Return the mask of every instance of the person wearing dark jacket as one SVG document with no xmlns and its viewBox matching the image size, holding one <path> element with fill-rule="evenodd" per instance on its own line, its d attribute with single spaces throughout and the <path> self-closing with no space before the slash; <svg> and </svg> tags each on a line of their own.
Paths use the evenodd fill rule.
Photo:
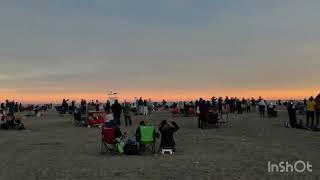
<svg viewBox="0 0 320 180">
<path fill-rule="evenodd" d="M 121 117 L 122 107 L 118 101 L 119 100 L 115 100 L 115 103 L 111 106 L 112 112 L 114 116 L 114 120 L 117 125 L 120 125 L 121 123 L 120 119 Z"/>
<path fill-rule="evenodd" d="M 201 98 L 200 97 L 199 108 L 200 112 L 199 117 L 199 128 L 203 129 L 206 125 L 208 120 L 209 110 L 209 108 L 205 101 Z"/>
<path fill-rule="evenodd" d="M 287 108 L 289 116 L 289 123 L 290 127 L 295 128 L 299 127 L 298 126 L 296 113 L 297 109 L 296 105 L 292 102 L 290 102 Z"/>
<path fill-rule="evenodd" d="M 161 138 L 160 149 L 164 149 L 169 148 L 174 150 L 175 152 L 175 142 L 173 134 L 177 131 L 179 130 L 179 126 L 174 122 L 169 123 L 165 120 L 161 122 L 161 126 L 160 126 L 159 130 L 161 134 Z"/>
<path fill-rule="evenodd" d="M 218 113 L 222 115 L 223 109 L 223 101 L 222 97 L 219 97 L 218 102 Z"/>
<path fill-rule="evenodd" d="M 238 98 L 236 101 L 236 107 L 238 114 L 242 114 L 242 103 Z"/>
<path fill-rule="evenodd" d="M 105 110 L 106 112 L 110 112 L 111 106 L 110 101 L 108 100 L 105 106 Z"/>
<path fill-rule="evenodd" d="M 141 141 L 141 135 L 140 126 L 145 126 L 145 122 L 143 121 L 141 121 L 138 128 L 136 130 L 136 135 L 135 133 L 136 139 L 136 141 L 139 142 Z"/>
</svg>

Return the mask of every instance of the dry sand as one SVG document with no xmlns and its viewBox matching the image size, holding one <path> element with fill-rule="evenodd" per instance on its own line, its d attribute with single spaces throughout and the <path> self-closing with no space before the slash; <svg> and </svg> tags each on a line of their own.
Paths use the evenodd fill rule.
<svg viewBox="0 0 320 180">
<path fill-rule="evenodd" d="M 283 123 L 287 118 L 287 112 L 280 112 L 277 119 L 261 118 L 255 113 L 230 116 L 230 122 L 217 129 L 213 128 L 203 130 L 197 129 L 197 118 L 174 117 L 174 119 L 168 111 L 156 112 L 149 117 L 133 116 L 134 125 L 130 128 L 125 128 L 129 136 L 133 137 L 133 132 L 140 120 L 146 120 L 150 124 L 158 125 L 162 119 L 175 120 L 181 127 L 180 131 L 176 133 L 177 153 L 173 156 L 167 156 L 147 154 L 142 156 L 135 156 L 100 154 L 100 129 L 74 127 L 71 122 L 71 116 L 60 117 L 57 112 L 49 112 L 42 118 L 29 118 L 24 120 L 27 130 L 23 131 L 7 130 L 0 130 L 0 180 L 43 180 L 48 179 L 52 180 L 83 179 L 159 179 L 163 180 L 172 179 L 190 180 L 197 179 L 320 179 L 320 132 L 314 132 L 302 130 L 284 128 Z M 298 160 L 310 161 L 313 166 L 313 173 L 294 173 L 286 174 L 274 173 L 268 173 L 267 164 L 269 160 L 276 164 L 282 161 L 294 162 Z"/>
</svg>

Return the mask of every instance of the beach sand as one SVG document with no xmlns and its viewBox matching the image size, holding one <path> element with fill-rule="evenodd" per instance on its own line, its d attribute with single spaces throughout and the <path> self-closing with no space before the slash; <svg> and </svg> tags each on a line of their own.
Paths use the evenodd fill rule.
<svg viewBox="0 0 320 180">
<path fill-rule="evenodd" d="M 279 112 L 279 118 L 259 118 L 258 113 L 252 113 L 240 115 L 230 115 L 229 122 L 218 128 L 212 128 L 201 130 L 197 128 L 197 117 L 172 117 L 169 111 L 154 112 L 150 117 L 134 116 L 132 128 L 121 128 L 128 132 L 128 136 L 133 138 L 135 129 L 140 120 L 147 120 L 148 124 L 158 125 L 163 119 L 176 121 L 181 128 L 175 135 L 177 146 L 177 151 L 173 156 L 167 155 L 153 155 L 149 153 L 142 156 L 135 156 L 100 154 L 100 131 L 97 127 L 91 129 L 72 126 L 71 116 L 60 117 L 57 112 L 48 112 L 41 118 L 32 117 L 23 121 L 27 129 L 23 131 L 7 130 L 0 130 L 0 180 L 46 180 L 59 180 L 75 179 L 79 180 L 90 179 L 148 179 L 156 180 L 179 179 L 183 180 L 194 179 L 307 179 L 320 179 L 320 132 L 315 132 L 303 130 L 285 128 L 283 124 L 288 119 L 286 111 Z M 275 163 L 282 161 L 294 162 L 298 160 L 309 161 L 313 166 L 313 173 L 268 173 L 268 161 Z M 306 119 L 302 116 L 298 118 Z"/>
</svg>

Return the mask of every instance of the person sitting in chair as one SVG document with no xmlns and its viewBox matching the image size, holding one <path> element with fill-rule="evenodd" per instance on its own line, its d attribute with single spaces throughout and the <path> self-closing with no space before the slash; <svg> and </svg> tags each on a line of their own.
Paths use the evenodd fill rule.
<svg viewBox="0 0 320 180">
<path fill-rule="evenodd" d="M 179 126 L 174 122 L 168 123 L 166 120 L 162 121 L 159 130 L 161 134 L 161 140 L 160 149 L 173 149 L 171 150 L 175 151 L 175 143 L 173 135 L 178 129 L 179 131 Z"/>
<path fill-rule="evenodd" d="M 136 135 L 135 133 L 136 139 L 136 141 L 139 142 L 141 141 L 141 135 L 140 126 L 146 126 L 144 121 L 140 121 L 138 128 L 136 130 Z"/>
<path fill-rule="evenodd" d="M 105 122 L 104 126 L 110 128 L 115 128 L 115 133 L 116 133 L 115 137 L 117 138 L 121 138 L 120 139 L 124 136 L 123 135 L 119 127 L 114 123 L 113 116 L 112 114 L 109 114 L 105 116 Z"/>
</svg>

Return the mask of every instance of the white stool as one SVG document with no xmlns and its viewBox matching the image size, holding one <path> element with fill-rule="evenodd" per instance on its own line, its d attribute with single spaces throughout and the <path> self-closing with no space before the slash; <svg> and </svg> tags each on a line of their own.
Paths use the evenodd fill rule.
<svg viewBox="0 0 320 180">
<path fill-rule="evenodd" d="M 170 153 L 168 154 L 173 155 L 173 150 L 171 149 L 162 149 L 161 152 L 164 156 L 165 153 Z"/>
</svg>

